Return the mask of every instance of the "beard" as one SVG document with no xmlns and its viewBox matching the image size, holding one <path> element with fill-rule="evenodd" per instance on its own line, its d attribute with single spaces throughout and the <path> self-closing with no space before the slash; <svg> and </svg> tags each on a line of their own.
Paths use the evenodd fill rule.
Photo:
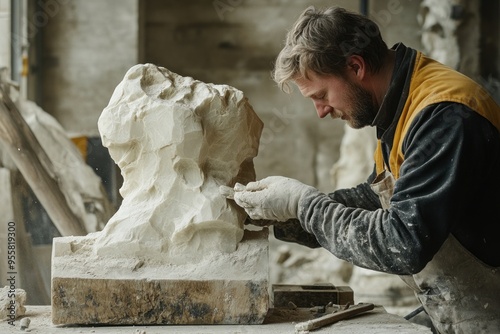
<svg viewBox="0 0 500 334">
<path fill-rule="evenodd" d="M 348 82 L 349 90 L 347 94 L 347 98 L 352 102 L 352 109 L 350 115 L 350 120 L 347 122 L 349 126 L 355 129 L 359 129 L 372 124 L 379 109 L 374 105 L 371 94 L 366 90 L 360 86 L 352 82 Z"/>
</svg>

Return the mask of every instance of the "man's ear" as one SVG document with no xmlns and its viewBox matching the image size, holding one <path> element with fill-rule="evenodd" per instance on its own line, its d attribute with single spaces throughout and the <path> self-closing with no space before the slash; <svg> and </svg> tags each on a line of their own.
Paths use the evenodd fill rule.
<svg viewBox="0 0 500 334">
<path fill-rule="evenodd" d="M 348 71 L 354 80 L 355 77 L 358 80 L 363 80 L 366 74 L 367 70 L 367 66 L 365 61 L 362 56 L 357 55 L 353 55 L 348 57 L 347 61 Z"/>
</svg>

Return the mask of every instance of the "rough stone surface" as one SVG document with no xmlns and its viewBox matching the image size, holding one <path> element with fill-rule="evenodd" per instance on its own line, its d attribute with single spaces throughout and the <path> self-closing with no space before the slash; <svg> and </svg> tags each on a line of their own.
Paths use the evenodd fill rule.
<svg viewBox="0 0 500 334">
<path fill-rule="evenodd" d="M 120 259 L 103 257 L 93 254 L 92 248 L 94 240 L 91 236 L 55 238 L 53 248 L 52 283 L 52 323 L 57 324 L 110 324 L 114 325 L 151 324 L 258 324 L 263 322 L 269 308 L 268 253 L 267 230 L 259 232 L 249 230 L 235 252 L 229 253 L 215 253 L 208 255 L 197 265 L 186 264 L 178 265 L 151 259 L 127 258 Z"/>
<path fill-rule="evenodd" d="M 206 84 L 188 77 L 183 77 L 155 65 L 137 65 L 130 69 L 116 89 L 108 105 L 100 116 L 98 124 L 104 146 L 108 148 L 111 156 L 121 169 L 124 180 L 120 193 L 123 197 L 122 205 L 97 238 L 94 248 L 97 254 L 123 257 L 161 254 L 176 263 L 192 263 L 200 260 L 206 251 L 217 249 L 224 252 L 233 252 L 243 235 L 244 211 L 235 205 L 230 205 L 218 190 L 220 185 L 232 186 L 236 182 L 245 183 L 256 179 L 252 160 L 257 154 L 260 136 L 263 125 L 241 91 L 226 85 Z"/>
<path fill-rule="evenodd" d="M 11 289 L 8 285 L 0 289 L 0 320 L 10 319 L 11 312 L 12 311 L 8 308 L 12 306 L 11 301 L 15 301 L 15 316 L 16 318 L 24 315 L 26 310 L 25 306 L 26 300 L 26 292 L 22 289 Z M 16 297 L 12 297 L 13 294 Z"/>
<path fill-rule="evenodd" d="M 122 205 L 103 230 L 84 237 L 54 238 L 52 259 L 52 319 L 55 324 L 255 324 L 263 322 L 269 306 L 268 251 L 267 229 L 260 232 L 247 232 L 243 241 L 245 212 L 219 193 L 219 186 L 256 180 L 252 160 L 257 154 L 262 123 L 240 90 L 224 85 L 206 84 L 188 77 L 182 77 L 154 64 L 132 66 L 116 89 L 98 124 L 103 143 L 121 170 L 124 182 L 120 191 L 123 197 Z"/>
</svg>

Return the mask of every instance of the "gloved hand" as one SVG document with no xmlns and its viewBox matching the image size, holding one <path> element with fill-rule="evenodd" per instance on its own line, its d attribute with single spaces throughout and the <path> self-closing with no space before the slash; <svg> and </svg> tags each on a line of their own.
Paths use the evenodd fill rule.
<svg viewBox="0 0 500 334">
<path fill-rule="evenodd" d="M 302 196 L 309 191 L 315 191 L 315 188 L 306 185 L 294 179 L 278 176 L 271 176 L 255 182 L 251 182 L 244 186 L 240 184 L 236 184 L 234 188 L 234 201 L 245 210 L 252 220 L 256 220 L 263 219 L 281 221 L 285 221 L 292 218 L 297 218 L 298 212 L 298 204 Z"/>
</svg>

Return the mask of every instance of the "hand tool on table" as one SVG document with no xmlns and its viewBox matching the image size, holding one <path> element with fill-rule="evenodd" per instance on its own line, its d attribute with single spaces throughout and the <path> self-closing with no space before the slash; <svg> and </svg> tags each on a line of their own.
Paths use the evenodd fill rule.
<svg viewBox="0 0 500 334">
<path fill-rule="evenodd" d="M 343 309 L 327 315 L 311 320 L 295 324 L 295 332 L 301 334 L 308 333 L 308 331 L 317 329 L 354 316 L 374 309 L 374 304 L 368 303 L 360 303 L 354 306 L 350 307 L 348 303 L 344 309 Z"/>
</svg>

